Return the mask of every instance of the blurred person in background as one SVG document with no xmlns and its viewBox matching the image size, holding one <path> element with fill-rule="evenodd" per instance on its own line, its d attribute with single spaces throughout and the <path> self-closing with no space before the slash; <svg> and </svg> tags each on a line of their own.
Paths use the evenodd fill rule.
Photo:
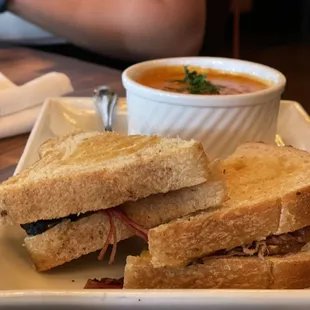
<svg viewBox="0 0 310 310">
<path fill-rule="evenodd" d="M 0 16 L 0 41 L 12 42 L 29 45 L 41 44 L 46 45 L 70 43 L 105 56 L 130 61 L 137 61 L 148 59 L 165 57 L 198 55 L 202 47 L 205 33 L 206 13 L 206 0 L 197 0 L 193 1 L 187 0 L 0 0 L 0 8 L 3 12 Z"/>
</svg>

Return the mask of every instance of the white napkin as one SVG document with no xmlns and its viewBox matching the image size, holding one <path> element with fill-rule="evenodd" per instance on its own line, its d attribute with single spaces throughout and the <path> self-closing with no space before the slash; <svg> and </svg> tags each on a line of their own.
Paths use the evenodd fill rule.
<svg viewBox="0 0 310 310">
<path fill-rule="evenodd" d="M 18 87 L 6 77 L 0 72 L 0 90 L 6 89 L 9 88 Z"/>
<path fill-rule="evenodd" d="M 31 130 L 40 111 L 42 104 L 47 98 L 61 96 L 70 92 L 73 90 L 71 83 L 68 77 L 61 73 L 53 72 L 42 76 L 21 86 L 17 86 L 2 74 L 0 72 L 0 139 L 2 138 L 11 136 L 28 132 Z"/>
</svg>

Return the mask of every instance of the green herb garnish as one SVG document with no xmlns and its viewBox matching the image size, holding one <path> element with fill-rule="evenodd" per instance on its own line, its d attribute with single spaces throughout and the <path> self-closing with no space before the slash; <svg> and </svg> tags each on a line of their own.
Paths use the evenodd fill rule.
<svg viewBox="0 0 310 310">
<path fill-rule="evenodd" d="M 188 93 L 193 94 L 219 94 L 220 87 L 214 84 L 207 80 L 207 74 L 199 74 L 195 71 L 190 72 L 188 68 L 188 66 L 184 66 L 184 72 L 185 76 L 183 80 L 169 80 L 169 82 L 175 82 L 183 84 L 185 84 L 185 87 L 179 88 L 166 87 L 163 89 L 182 93 L 187 91 Z"/>
</svg>

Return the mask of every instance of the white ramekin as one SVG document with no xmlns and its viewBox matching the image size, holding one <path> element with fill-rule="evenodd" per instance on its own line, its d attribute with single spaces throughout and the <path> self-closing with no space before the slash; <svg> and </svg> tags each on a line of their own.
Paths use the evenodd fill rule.
<svg viewBox="0 0 310 310">
<path fill-rule="evenodd" d="M 233 59 L 206 57 L 185 57 L 183 58 L 172 58 L 155 60 L 138 63 L 126 69 L 122 75 L 123 84 L 126 89 L 126 94 L 128 109 L 128 134 L 158 135 L 168 137 L 174 137 L 179 136 L 184 139 L 194 139 L 202 142 L 206 151 L 211 158 L 219 157 L 223 158 L 232 153 L 240 143 L 251 141 L 262 141 L 268 143 L 275 143 L 277 117 L 281 95 L 284 89 L 286 82 L 284 75 L 272 68 L 256 63 Z M 247 74 L 270 82 L 272 86 L 258 92 L 236 95 L 217 95 L 213 96 L 172 93 L 143 86 L 135 81 L 135 77 L 142 72 L 153 67 L 168 65 L 190 65 L 197 66 L 235 73 Z"/>
</svg>

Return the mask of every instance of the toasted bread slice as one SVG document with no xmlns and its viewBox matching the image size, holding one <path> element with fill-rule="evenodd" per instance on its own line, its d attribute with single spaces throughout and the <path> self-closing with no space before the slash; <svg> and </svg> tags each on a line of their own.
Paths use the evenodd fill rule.
<svg viewBox="0 0 310 310">
<path fill-rule="evenodd" d="M 201 260 L 197 263 L 183 268 L 176 268 L 166 267 L 154 268 L 148 254 L 138 257 L 128 256 L 124 276 L 124 288 L 129 289 L 232 289 L 298 289 L 310 287 L 310 251 L 296 253 L 280 256 L 271 256 L 264 259 L 256 257 L 226 257 L 210 258 Z"/>
<path fill-rule="evenodd" d="M 58 140 L 50 141 L 40 149 L 42 158 L 28 169 L 4 182 L 0 186 L 0 222 L 22 224 L 36 221 L 40 219 L 52 219 L 64 217 L 70 214 L 76 214 L 114 207 L 128 201 L 133 201 L 153 194 L 166 192 L 200 184 L 206 181 L 209 175 L 209 160 L 200 143 L 193 141 L 186 141 L 179 139 L 167 139 L 154 136 L 125 136 L 115 133 L 105 133 L 90 132 L 68 135 Z"/>
<path fill-rule="evenodd" d="M 256 240 L 260 240 L 271 234 L 278 234 L 296 230 L 306 226 L 310 225 L 310 153 L 289 147 L 279 147 L 258 143 L 249 143 L 239 147 L 236 152 L 224 161 L 225 173 L 230 199 L 221 210 L 201 212 L 194 216 L 187 216 L 156 227 L 149 231 L 149 247 L 152 258 L 152 262 L 155 267 L 169 266 L 174 267 L 181 267 L 195 259 L 222 249 L 230 249 Z"/>
<path fill-rule="evenodd" d="M 102 249 L 107 239 L 110 226 L 109 220 L 107 214 L 103 212 L 97 212 L 74 222 L 66 220 L 43 233 L 39 235 L 25 238 L 25 245 L 38 271 L 44 271 L 63 264 L 86 254 Z M 161 224 L 196 211 L 213 207 L 220 206 L 226 199 L 226 188 L 223 179 L 223 171 L 219 162 L 214 162 L 212 165 L 212 171 L 209 181 L 199 185 L 174 191 L 164 194 L 153 195 L 135 202 L 129 202 L 119 206 L 127 215 L 131 219 L 139 225 L 147 229 L 157 226 Z M 135 234 L 126 225 L 113 215 L 118 241 L 131 237 Z"/>
</svg>

